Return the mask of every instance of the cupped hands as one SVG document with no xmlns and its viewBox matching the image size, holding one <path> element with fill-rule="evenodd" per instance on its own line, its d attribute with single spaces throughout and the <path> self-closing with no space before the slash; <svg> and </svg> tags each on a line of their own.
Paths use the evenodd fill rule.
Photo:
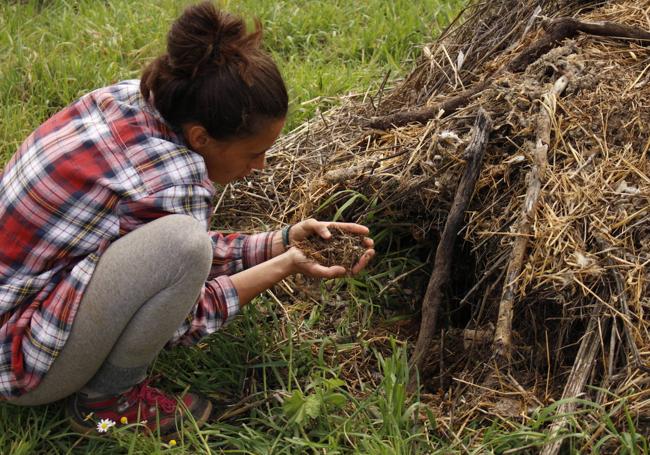
<svg viewBox="0 0 650 455">
<path fill-rule="evenodd" d="M 336 265 L 329 267 L 324 266 L 306 257 L 302 251 L 294 246 L 289 248 L 287 252 L 291 257 L 294 268 L 294 273 L 299 273 L 316 278 L 334 278 L 346 276 L 348 274 L 357 274 L 366 267 L 375 254 L 373 239 L 366 237 L 369 233 L 369 229 L 366 226 L 354 223 L 338 222 L 329 222 L 321 221 L 311 218 L 294 224 L 289 231 L 289 238 L 290 244 L 304 240 L 314 235 L 317 235 L 326 240 L 330 239 L 332 236 L 330 229 L 334 227 L 352 234 L 357 234 L 365 236 L 362 241 L 366 249 L 358 261 L 349 271 L 344 267 L 340 265 Z"/>
</svg>

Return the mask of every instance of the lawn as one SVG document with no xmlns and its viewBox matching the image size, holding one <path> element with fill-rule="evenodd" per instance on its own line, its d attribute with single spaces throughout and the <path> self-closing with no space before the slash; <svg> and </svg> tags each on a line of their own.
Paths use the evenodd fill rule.
<svg viewBox="0 0 650 455">
<path fill-rule="evenodd" d="M 403 269 L 422 265 L 405 251 L 384 258 L 387 272 L 371 276 L 372 270 L 353 280 L 325 283 L 311 305 L 291 305 L 272 291 L 260 297 L 231 325 L 194 348 L 179 348 L 163 354 L 152 369 L 162 387 L 178 391 L 190 387 L 209 395 L 225 413 L 199 431 L 190 427 L 171 445 L 128 429 L 113 432 L 111 437 L 72 435 L 65 419 L 61 403 L 31 409 L 0 405 L 0 454 L 61 453 L 413 453 L 457 451 L 463 442 L 434 437 L 435 418 L 415 400 L 407 400 L 404 390 L 408 375 L 405 343 L 392 339 L 382 343 L 389 349 L 376 350 L 365 334 L 389 315 L 390 306 L 400 306 L 388 296 L 376 297 L 382 284 Z M 89 90 L 124 79 L 137 78 L 143 65 L 164 48 L 164 37 L 169 24 L 187 2 L 170 0 L 82 0 L 37 0 L 0 2 L 0 163 L 5 163 L 27 135 L 49 116 Z M 277 60 L 289 86 L 291 107 L 286 132 L 337 103 L 338 96 L 377 90 L 386 76 L 390 84 L 408 73 L 423 44 L 431 40 L 453 18 L 463 2 L 459 0 L 368 0 L 363 2 L 312 0 L 292 1 L 248 0 L 221 2 L 226 9 L 251 17 L 258 16 L 265 27 L 265 44 Z M 372 359 L 373 381 L 350 381 L 338 359 L 361 353 Z M 318 329 L 333 314 L 338 314 L 336 336 L 325 336 Z M 337 297 L 344 287 L 351 298 L 345 301 Z"/>
</svg>

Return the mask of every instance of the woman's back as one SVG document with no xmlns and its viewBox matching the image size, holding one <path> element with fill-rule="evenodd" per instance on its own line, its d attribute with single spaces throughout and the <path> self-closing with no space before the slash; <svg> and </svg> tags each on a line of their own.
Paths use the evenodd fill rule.
<svg viewBox="0 0 650 455">
<path fill-rule="evenodd" d="M 59 350 L 74 315 L 74 309 L 90 279 L 99 258 L 112 242 L 164 211 L 174 213 L 174 207 L 165 207 L 165 192 L 192 191 L 196 218 L 207 226 L 210 200 L 214 189 L 208 179 L 203 160 L 184 145 L 182 140 L 143 99 L 137 81 L 128 81 L 93 91 L 74 102 L 44 123 L 29 136 L 5 168 L 0 178 L 0 278 L 0 359 L 12 358 L 12 368 L 20 364 L 18 371 L 46 368 Z M 12 372 L 0 370 L 0 394 L 9 393 Z"/>
</svg>

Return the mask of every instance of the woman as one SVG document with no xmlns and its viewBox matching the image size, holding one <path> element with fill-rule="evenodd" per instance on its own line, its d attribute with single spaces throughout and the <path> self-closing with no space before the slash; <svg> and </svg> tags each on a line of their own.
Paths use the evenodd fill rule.
<svg viewBox="0 0 650 455">
<path fill-rule="evenodd" d="M 209 1 L 188 8 L 174 23 L 168 35 L 167 51 L 146 68 L 140 81 L 125 81 L 87 94 L 45 122 L 27 138 L 0 176 L 0 397 L 18 405 L 39 405 L 70 396 L 67 407 L 74 430 L 89 431 L 102 419 L 125 423 L 138 420 L 164 435 L 174 432 L 176 414 L 186 408 L 198 423 L 204 422 L 212 409 L 209 400 L 194 393 L 175 398 L 149 386 L 145 379 L 148 367 L 165 344 L 191 344 L 225 324 L 251 299 L 291 274 L 300 273 L 315 277 L 334 278 L 347 273 L 341 265 L 327 268 L 307 260 L 290 242 L 315 234 L 327 238 L 332 224 L 354 233 L 369 234 L 366 227 L 350 223 L 329 223 L 307 220 L 277 231 L 249 236 L 208 232 L 215 189 L 212 182 L 224 185 L 265 167 L 265 152 L 279 135 L 286 118 L 288 103 L 284 81 L 270 56 L 260 49 L 261 27 L 249 34 L 240 18 L 218 11 Z M 367 251 L 351 272 L 359 272 L 373 256 L 372 240 L 366 238 Z"/>
</svg>

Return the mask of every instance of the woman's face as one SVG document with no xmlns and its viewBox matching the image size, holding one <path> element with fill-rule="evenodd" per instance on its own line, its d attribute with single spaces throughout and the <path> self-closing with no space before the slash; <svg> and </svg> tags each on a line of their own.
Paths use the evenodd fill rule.
<svg viewBox="0 0 650 455">
<path fill-rule="evenodd" d="M 224 185 L 247 176 L 255 169 L 262 170 L 265 165 L 265 154 L 278 137 L 285 123 L 286 118 L 269 120 L 260 133 L 248 137 L 229 140 L 217 140 L 209 136 L 203 127 L 199 125 L 184 126 L 184 133 L 187 141 L 192 149 L 203 157 L 207 168 L 209 178 L 214 182 Z"/>
</svg>

